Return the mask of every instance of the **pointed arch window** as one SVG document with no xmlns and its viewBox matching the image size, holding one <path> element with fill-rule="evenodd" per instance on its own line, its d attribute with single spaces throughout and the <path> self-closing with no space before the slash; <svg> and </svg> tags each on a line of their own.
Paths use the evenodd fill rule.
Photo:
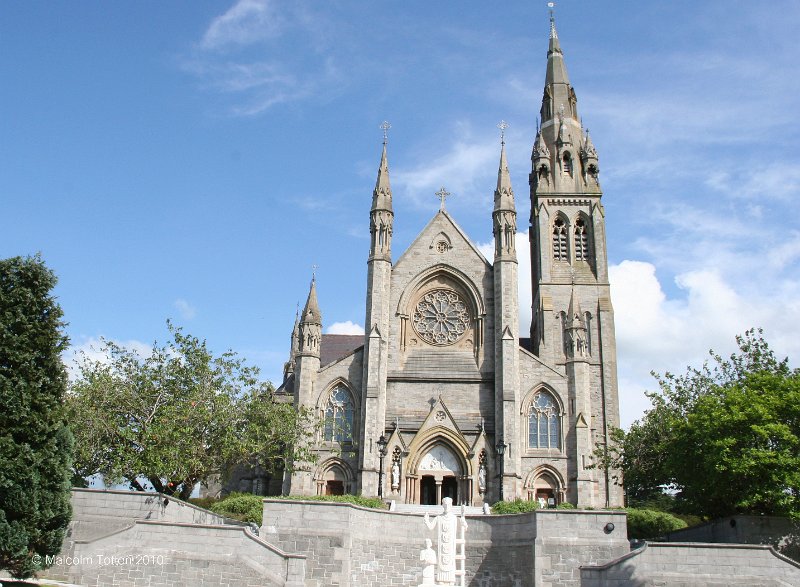
<svg viewBox="0 0 800 587">
<path fill-rule="evenodd" d="M 575 259 L 578 260 L 589 261 L 588 229 L 583 218 L 578 218 L 575 223 L 574 232 L 574 243 Z"/>
<path fill-rule="evenodd" d="M 565 175 L 572 175 L 573 164 L 570 152 L 565 152 L 563 156 L 563 171 Z"/>
<path fill-rule="evenodd" d="M 557 404 L 551 394 L 542 390 L 535 393 L 529 409 L 528 416 L 528 448 L 543 449 L 561 448 L 561 418 Z"/>
<path fill-rule="evenodd" d="M 565 221 L 561 218 L 556 218 L 553 229 L 553 258 L 557 261 L 568 261 L 568 250 L 567 227 Z"/>
<path fill-rule="evenodd" d="M 352 396 L 350 392 L 345 385 L 339 384 L 331 393 L 325 410 L 324 429 L 324 440 L 342 443 L 349 443 L 353 441 L 353 429 L 354 407 Z"/>
</svg>

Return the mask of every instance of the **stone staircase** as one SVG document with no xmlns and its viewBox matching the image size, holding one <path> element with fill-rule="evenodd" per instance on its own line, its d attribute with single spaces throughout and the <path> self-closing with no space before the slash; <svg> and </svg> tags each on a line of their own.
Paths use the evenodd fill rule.
<svg viewBox="0 0 800 587">
<path fill-rule="evenodd" d="M 419 515 L 429 514 L 435 516 L 443 513 L 443 507 L 440 505 L 430 505 L 408 504 L 394 503 L 393 509 L 391 506 L 390 511 L 398 513 L 407 513 Z M 465 511 L 466 515 L 485 515 L 484 508 L 473 506 L 466 506 Z M 461 515 L 461 506 L 453 506 L 452 511 L 457 515 Z"/>
</svg>

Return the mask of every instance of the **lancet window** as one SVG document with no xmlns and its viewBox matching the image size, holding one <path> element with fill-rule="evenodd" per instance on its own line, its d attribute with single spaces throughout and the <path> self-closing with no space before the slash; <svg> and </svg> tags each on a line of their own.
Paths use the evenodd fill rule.
<svg viewBox="0 0 800 587">
<path fill-rule="evenodd" d="M 528 444 L 529 448 L 545 449 L 550 448 L 560 448 L 561 432 L 561 419 L 558 407 L 552 395 L 545 391 L 538 391 L 534 396 L 528 412 Z"/>
<path fill-rule="evenodd" d="M 574 252 L 576 260 L 580 260 L 589 261 L 588 231 L 585 222 L 582 218 L 578 218 L 575 223 L 574 232 Z"/>
<path fill-rule="evenodd" d="M 348 443 L 353 441 L 353 429 L 354 407 L 353 400 L 350 392 L 344 384 L 339 384 L 330 394 L 325 412 L 324 427 L 324 440 L 342 443 Z"/>
<path fill-rule="evenodd" d="M 552 239 L 553 237 L 553 258 L 557 261 L 568 261 L 568 249 L 567 228 L 566 224 L 562 218 L 557 218 L 554 223 Z"/>
<path fill-rule="evenodd" d="M 565 175 L 572 175 L 572 168 L 573 168 L 571 156 L 569 152 L 565 152 L 563 156 L 563 171 Z"/>
</svg>

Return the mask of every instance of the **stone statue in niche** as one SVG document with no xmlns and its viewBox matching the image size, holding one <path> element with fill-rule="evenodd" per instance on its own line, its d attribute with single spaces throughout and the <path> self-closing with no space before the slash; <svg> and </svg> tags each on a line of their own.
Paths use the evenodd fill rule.
<svg viewBox="0 0 800 587">
<path fill-rule="evenodd" d="M 391 486 L 392 490 L 398 490 L 400 486 L 400 469 L 399 465 L 396 461 L 392 463 L 391 474 Z"/>
<path fill-rule="evenodd" d="M 462 505 L 460 518 L 452 512 L 452 499 L 447 497 L 442 500 L 444 512 L 432 520 L 427 512 L 423 521 L 429 530 L 437 529 L 437 560 L 436 585 L 445 586 L 465 586 L 465 534 L 468 528 L 465 516 L 465 509 Z"/>
<path fill-rule="evenodd" d="M 478 477 L 478 486 L 480 494 L 484 494 L 486 490 L 486 469 L 485 465 L 482 461 L 479 466 Z"/>
<path fill-rule="evenodd" d="M 431 539 L 425 539 L 425 548 L 420 553 L 420 561 L 424 563 L 422 575 L 422 582 L 419 587 L 436 585 L 435 580 L 435 566 L 437 562 L 436 552 L 432 548 L 432 543 Z"/>
</svg>

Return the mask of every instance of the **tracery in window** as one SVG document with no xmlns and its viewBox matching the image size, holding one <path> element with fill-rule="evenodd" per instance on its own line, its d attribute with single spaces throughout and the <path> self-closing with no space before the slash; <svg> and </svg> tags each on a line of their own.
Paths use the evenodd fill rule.
<svg viewBox="0 0 800 587">
<path fill-rule="evenodd" d="M 545 391 L 538 391 L 534 396 L 528 412 L 528 448 L 560 448 L 561 424 L 558 407 L 553 397 Z"/>
<path fill-rule="evenodd" d="M 587 261 L 589 260 L 588 240 L 587 228 L 584 219 L 580 218 L 576 220 L 574 230 L 574 242 L 575 259 Z"/>
<path fill-rule="evenodd" d="M 417 304 L 412 316 L 412 322 L 414 329 L 422 339 L 431 344 L 438 345 L 449 345 L 455 343 L 465 334 L 469 327 L 470 321 L 469 313 L 466 305 L 455 291 L 447 289 L 435 289 L 424 294 Z"/>
<path fill-rule="evenodd" d="M 562 218 L 557 218 L 554 223 L 553 234 L 553 258 L 557 261 L 568 261 L 567 225 Z"/>
<path fill-rule="evenodd" d="M 354 407 L 352 397 L 348 389 L 341 383 L 331 392 L 325 412 L 324 429 L 324 440 L 343 443 L 352 442 L 353 438 L 353 423 Z"/>
</svg>

